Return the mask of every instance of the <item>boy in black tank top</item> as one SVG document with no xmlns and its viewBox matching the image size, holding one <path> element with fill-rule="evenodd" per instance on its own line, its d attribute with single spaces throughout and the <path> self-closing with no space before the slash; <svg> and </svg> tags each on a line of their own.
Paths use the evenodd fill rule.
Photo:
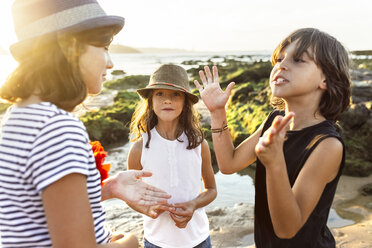
<svg viewBox="0 0 372 248">
<path fill-rule="evenodd" d="M 225 106 L 235 83 L 230 83 L 224 92 L 219 88 L 217 67 L 213 67 L 213 75 L 207 66 L 200 74 L 204 88 L 195 80 L 195 85 L 199 89 L 201 97 L 211 113 L 212 137 L 219 167 L 222 173 L 232 174 L 246 167 L 257 160 L 255 208 L 255 239 L 256 247 L 274 248 L 335 247 L 335 241 L 326 224 L 328 216 L 345 159 L 345 151 L 343 142 L 334 127 L 337 118 L 349 106 L 350 90 L 350 82 L 348 55 L 346 49 L 333 37 L 316 29 L 308 28 L 294 31 L 279 44 L 272 55 L 273 68 L 270 77 L 270 85 L 272 93 L 272 105 L 278 109 L 272 112 L 258 130 L 235 148 L 225 127 L 227 123 Z"/>
</svg>

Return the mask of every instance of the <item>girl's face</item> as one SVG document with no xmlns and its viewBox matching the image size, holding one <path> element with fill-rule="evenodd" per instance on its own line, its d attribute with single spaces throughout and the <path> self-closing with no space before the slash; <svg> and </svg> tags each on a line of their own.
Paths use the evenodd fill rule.
<svg viewBox="0 0 372 248">
<path fill-rule="evenodd" d="M 185 100 L 186 95 L 182 92 L 174 90 L 162 89 L 157 89 L 159 90 L 154 90 L 152 98 L 153 108 L 154 111 L 157 116 L 159 121 L 170 122 L 178 119 L 178 118 L 182 112 Z"/>
<path fill-rule="evenodd" d="M 297 42 L 293 42 L 281 51 L 278 56 L 275 64 L 270 76 L 270 85 L 273 96 L 285 99 L 286 100 L 299 97 L 308 96 L 312 97 L 321 96 L 326 88 L 326 79 L 320 67 L 316 64 L 312 58 L 312 52 L 309 48 L 298 58 L 294 57 L 297 46 Z"/>
<path fill-rule="evenodd" d="M 86 45 L 85 52 L 80 56 L 79 63 L 80 70 L 83 80 L 87 86 L 88 94 L 97 94 L 101 91 L 103 82 L 106 80 L 107 69 L 110 69 L 114 66 L 109 55 L 107 47 L 98 47 L 90 45 Z"/>
</svg>

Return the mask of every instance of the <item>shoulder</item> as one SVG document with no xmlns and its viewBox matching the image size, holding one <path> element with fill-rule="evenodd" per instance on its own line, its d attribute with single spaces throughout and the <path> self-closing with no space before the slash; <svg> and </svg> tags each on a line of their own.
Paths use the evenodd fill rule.
<svg viewBox="0 0 372 248">
<path fill-rule="evenodd" d="M 201 144 L 200 147 L 201 145 L 201 152 L 202 156 L 208 154 L 210 154 L 210 151 L 208 142 L 204 139 Z"/>
<path fill-rule="evenodd" d="M 329 136 L 331 137 L 326 137 L 322 140 L 320 141 L 318 145 L 315 149 L 314 152 L 316 152 L 319 154 L 324 154 L 324 155 L 328 154 L 328 157 L 331 153 L 331 157 L 333 155 L 342 155 L 342 154 L 344 147 L 343 143 L 338 139 L 340 138 Z"/>
<path fill-rule="evenodd" d="M 129 152 L 127 161 L 128 163 L 128 169 L 136 169 L 140 170 L 142 169 L 141 160 L 142 152 L 143 140 L 141 139 L 135 142 L 134 142 Z"/>
<path fill-rule="evenodd" d="M 143 139 L 141 137 L 140 139 L 133 143 L 133 144 L 130 150 L 132 152 L 139 153 L 137 152 L 142 152 L 143 143 Z"/>
<path fill-rule="evenodd" d="M 321 140 L 310 155 L 309 159 L 314 170 L 318 171 L 317 175 L 318 174 L 322 175 L 327 182 L 328 182 L 335 178 L 338 173 L 343 160 L 344 154 L 344 146 L 342 142 L 336 137 L 326 137 Z"/>
<path fill-rule="evenodd" d="M 143 140 L 142 138 L 133 143 L 131 147 L 128 155 L 128 159 L 133 159 L 137 160 L 137 159 L 141 158 L 143 145 Z"/>
<path fill-rule="evenodd" d="M 209 146 L 208 142 L 204 139 L 201 144 L 201 148 L 203 152 L 204 149 L 208 149 L 209 151 Z"/>
</svg>

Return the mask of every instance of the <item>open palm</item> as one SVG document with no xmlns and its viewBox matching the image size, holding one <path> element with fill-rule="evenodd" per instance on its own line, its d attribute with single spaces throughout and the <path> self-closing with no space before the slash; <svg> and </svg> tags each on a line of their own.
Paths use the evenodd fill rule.
<svg viewBox="0 0 372 248">
<path fill-rule="evenodd" d="M 213 66 L 212 71 L 213 69 L 213 76 L 208 66 L 204 66 L 204 71 L 198 71 L 203 85 L 202 87 L 199 82 L 195 79 L 194 83 L 196 87 L 199 91 L 202 99 L 204 103 L 210 112 L 212 112 L 216 110 L 225 108 L 225 106 L 230 96 L 233 87 L 235 83 L 230 83 L 227 87 L 225 91 L 221 89 L 218 78 L 218 70 L 216 66 Z"/>
</svg>

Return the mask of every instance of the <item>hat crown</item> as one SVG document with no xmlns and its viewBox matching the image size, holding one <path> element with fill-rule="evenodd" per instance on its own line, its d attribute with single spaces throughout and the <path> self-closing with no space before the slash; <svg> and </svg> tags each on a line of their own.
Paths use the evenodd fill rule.
<svg viewBox="0 0 372 248">
<path fill-rule="evenodd" d="M 9 48 L 15 58 L 25 56 L 27 52 L 32 50 L 35 39 L 42 40 L 49 35 L 53 35 L 59 32 L 77 33 L 91 29 L 102 27 L 112 27 L 113 35 L 120 31 L 124 25 L 124 18 L 117 16 L 108 16 L 96 0 L 15 0 L 12 7 L 12 11 L 14 26 L 18 41 Z"/>
<path fill-rule="evenodd" d="M 157 68 L 150 78 L 149 83 L 145 88 L 138 89 L 136 92 L 144 98 L 149 98 L 149 93 L 153 90 L 160 89 L 164 89 L 175 90 L 180 91 L 186 94 L 191 100 L 193 104 L 198 103 L 198 98 L 195 94 L 191 93 L 188 75 L 185 69 L 180 66 L 175 65 L 171 64 L 165 64 Z"/>
<path fill-rule="evenodd" d="M 14 26 L 17 37 L 20 40 L 26 39 L 57 31 L 70 26 L 75 25 L 85 20 L 96 17 L 105 16 L 106 14 L 96 0 L 31 0 L 17 0 L 13 3 L 12 10 Z"/>
<path fill-rule="evenodd" d="M 182 67 L 175 65 L 161 65 L 151 76 L 150 78 L 149 85 L 158 84 L 171 84 L 175 86 L 178 86 L 187 90 L 188 91 L 190 91 L 190 88 L 188 76 L 186 71 Z"/>
</svg>

